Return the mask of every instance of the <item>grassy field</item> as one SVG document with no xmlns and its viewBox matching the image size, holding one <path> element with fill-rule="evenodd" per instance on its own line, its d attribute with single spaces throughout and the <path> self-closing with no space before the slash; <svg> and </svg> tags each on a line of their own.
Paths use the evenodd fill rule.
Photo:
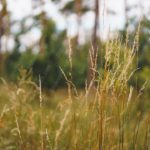
<svg viewBox="0 0 150 150">
<path fill-rule="evenodd" d="M 38 150 L 54 149 L 59 150 L 69 150 L 74 149 L 79 150 L 92 149 L 90 150 L 105 149 L 107 150 L 112 149 L 139 149 L 144 150 L 149 149 L 149 123 L 150 113 L 148 110 L 149 106 L 148 101 L 133 95 L 131 97 L 132 87 L 130 90 L 129 95 L 123 95 L 118 98 L 114 95 L 109 95 L 104 92 L 101 96 L 98 91 L 93 93 L 87 97 L 84 91 L 80 91 L 78 96 L 75 95 L 68 98 L 68 90 L 60 90 L 53 92 L 42 94 L 42 99 L 40 102 L 40 96 L 38 87 L 25 83 L 18 86 L 12 85 L 1 85 L 0 90 L 1 109 L 0 120 L 0 149 L 5 149 Z"/>
<path fill-rule="evenodd" d="M 5 150 L 99 150 L 144 150 L 148 150 L 150 142 L 150 113 L 149 111 L 150 105 L 143 94 L 144 86 L 138 91 L 128 85 L 128 81 L 134 73 L 133 62 L 137 52 L 135 44 L 130 48 L 121 45 L 118 40 L 108 43 L 105 52 L 105 57 L 104 72 L 97 77 L 97 79 L 92 81 L 97 83 L 95 87 L 91 86 L 81 90 L 75 89 L 71 81 L 65 75 L 67 82 L 68 87 L 69 88 L 55 91 L 43 91 L 41 84 L 39 79 L 39 85 L 37 85 L 30 80 L 20 79 L 17 84 L 12 84 L 7 82 L 1 78 L 0 93 L 1 110 L 0 115 L 0 149 Z"/>
</svg>

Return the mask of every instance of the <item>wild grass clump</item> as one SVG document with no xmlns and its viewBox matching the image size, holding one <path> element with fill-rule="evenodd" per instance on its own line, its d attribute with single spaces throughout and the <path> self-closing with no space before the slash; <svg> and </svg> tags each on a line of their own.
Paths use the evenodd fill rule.
<svg viewBox="0 0 150 150">
<path fill-rule="evenodd" d="M 111 150 L 109 149 L 120 150 L 132 149 L 139 150 L 144 150 L 149 149 L 150 131 L 149 120 L 150 114 L 149 109 L 144 109 L 147 103 L 141 93 L 143 89 L 137 94 L 135 94 L 133 87 L 129 87 L 128 82 L 134 72 L 133 64 L 137 51 L 138 33 L 132 47 L 128 47 L 127 42 L 123 45 L 119 39 L 107 42 L 106 48 L 103 52 L 105 53 L 105 62 L 103 66 L 103 72 L 97 71 L 98 77 L 90 82 L 95 82 L 95 87 L 86 86 L 85 90 L 76 90 L 72 82 L 63 71 L 62 71 L 67 81 L 68 86 L 68 90 L 58 91 L 49 93 L 42 91 L 42 84 L 39 78 L 39 85 L 34 84 L 30 79 L 28 80 L 23 79 L 19 81 L 17 85 L 9 84 L 2 79 L 2 82 L 0 88 L 1 111 L 0 118 L 0 149 L 11 150 L 19 149 L 24 150 L 85 150 L 90 149 L 94 150 L 101 149 Z M 68 58 L 73 68 L 71 57 Z"/>
</svg>

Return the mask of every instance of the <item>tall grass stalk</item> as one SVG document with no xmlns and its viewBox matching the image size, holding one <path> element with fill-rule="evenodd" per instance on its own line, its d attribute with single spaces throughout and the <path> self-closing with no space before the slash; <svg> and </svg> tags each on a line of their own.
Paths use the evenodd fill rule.
<svg viewBox="0 0 150 150">
<path fill-rule="evenodd" d="M 41 150 L 44 150 L 44 144 L 43 131 L 43 114 L 42 105 L 43 101 L 42 96 L 42 87 L 41 78 L 39 74 L 39 93 L 40 107 L 40 122 L 41 120 L 40 124 L 41 130 L 40 129 L 41 143 Z"/>
</svg>

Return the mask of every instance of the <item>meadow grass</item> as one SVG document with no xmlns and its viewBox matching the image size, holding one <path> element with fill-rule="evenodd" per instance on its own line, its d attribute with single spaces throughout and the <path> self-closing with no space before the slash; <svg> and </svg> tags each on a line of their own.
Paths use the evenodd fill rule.
<svg viewBox="0 0 150 150">
<path fill-rule="evenodd" d="M 62 72 L 67 81 L 68 89 L 64 89 L 60 90 L 47 92 L 42 90 L 42 83 L 39 77 L 39 85 L 37 85 L 30 80 L 21 79 L 16 85 L 6 82 L 1 78 L 0 93 L 1 110 L 0 115 L 0 149 L 7 150 L 104 150 L 148 150 L 150 142 L 150 128 L 149 124 L 150 120 L 150 115 L 148 102 L 142 94 L 144 86 L 137 92 L 133 87 L 128 85 L 128 82 L 136 69 L 133 68 L 133 64 L 137 51 L 138 44 L 137 46 L 138 35 L 136 35 L 135 40 L 132 47 L 130 47 L 126 43 L 122 45 L 120 40 L 116 40 L 108 41 L 103 51 L 105 60 L 103 67 L 103 72 L 99 71 L 96 71 L 97 77 L 90 82 L 95 82 L 95 86 L 85 86 L 85 89 L 77 90 L 62 69 Z M 71 63 L 71 57 L 69 57 L 69 62 Z"/>
</svg>

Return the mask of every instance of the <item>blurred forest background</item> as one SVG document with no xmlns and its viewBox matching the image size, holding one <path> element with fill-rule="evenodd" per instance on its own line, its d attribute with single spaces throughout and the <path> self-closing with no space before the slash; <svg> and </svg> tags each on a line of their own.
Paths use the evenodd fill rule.
<svg viewBox="0 0 150 150">
<path fill-rule="evenodd" d="M 137 69 L 129 84 L 138 88 L 142 86 L 146 80 L 149 81 L 150 77 L 150 11 L 145 12 L 145 9 L 141 2 L 137 0 L 132 6 L 127 0 L 123 0 L 123 17 L 123 26 L 112 31 L 107 23 L 107 33 L 103 28 L 105 25 L 105 18 L 109 19 L 109 16 L 118 16 L 116 10 L 108 7 L 109 3 L 109 0 L 105 1 L 93 0 L 50 0 L 31 0 L 32 8 L 32 13 L 20 19 L 15 18 L 12 13 L 9 0 L 1 0 L 0 3 L 0 76 L 9 81 L 17 82 L 21 78 L 27 79 L 32 77 L 32 80 L 38 83 L 39 74 L 41 76 L 42 86 L 46 89 L 54 89 L 61 88 L 66 86 L 66 81 L 61 70 L 61 68 L 68 77 L 71 72 L 72 76 L 72 80 L 76 87 L 80 88 L 84 87 L 86 81 L 90 80 L 89 74 L 93 74 L 90 71 L 89 55 L 92 51 L 92 57 L 96 57 L 98 55 L 97 69 L 100 74 L 104 74 L 102 68 L 104 60 L 103 52 L 106 46 L 107 41 L 115 39 L 119 37 L 124 44 L 127 36 L 129 35 L 129 44 L 133 42 L 135 34 L 140 22 L 141 27 L 139 37 L 139 49 L 136 60 L 134 65 Z M 150 83 L 147 83 L 146 90 L 147 96 L 150 92 Z M 121 24 L 117 19 L 112 19 L 112 24 Z M 17 5 L 17 1 L 14 0 L 15 9 L 19 9 Z M 66 25 L 64 28 L 62 24 L 62 18 Z M 68 18 L 72 18 L 72 23 L 68 22 Z M 83 29 L 90 25 L 91 25 L 91 29 Z M 54 16 L 53 17 L 47 12 L 53 12 Z M 72 66 L 70 66 L 70 59 L 72 59 Z M 70 27 L 74 28 L 70 31 Z"/>
</svg>

